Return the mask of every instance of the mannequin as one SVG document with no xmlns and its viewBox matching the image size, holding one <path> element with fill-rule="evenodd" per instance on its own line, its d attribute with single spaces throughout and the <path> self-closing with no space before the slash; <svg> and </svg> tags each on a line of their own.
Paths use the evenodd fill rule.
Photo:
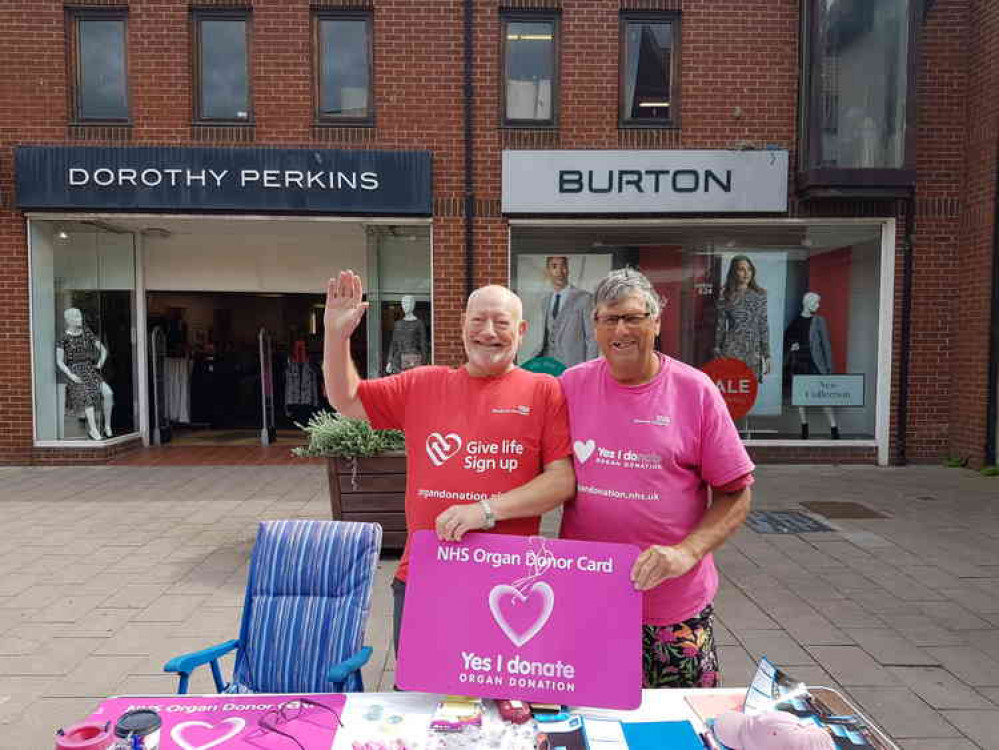
<svg viewBox="0 0 999 750">
<path fill-rule="evenodd" d="M 390 374 L 398 373 L 425 364 L 428 359 L 428 346 L 426 329 L 423 323 L 414 314 L 416 301 L 412 295 L 404 295 L 401 301 L 404 317 L 395 323 L 388 355 L 388 360 L 385 371 Z"/>
<path fill-rule="evenodd" d="M 111 417 L 113 406 L 113 392 L 99 373 L 107 358 L 108 351 L 101 341 L 84 325 L 82 312 L 77 308 L 69 308 L 64 311 L 65 334 L 57 343 L 56 352 L 57 367 L 68 379 L 66 411 L 73 413 L 83 412 L 86 417 L 89 437 L 94 440 L 103 439 L 97 424 L 97 408 L 102 406 L 104 434 L 107 438 L 112 436 Z"/>
<path fill-rule="evenodd" d="M 816 314 L 821 304 L 821 297 L 816 293 L 807 291 L 802 300 L 802 308 L 798 317 L 792 320 L 785 333 L 784 343 L 788 356 L 787 367 L 791 376 L 800 375 L 830 374 L 832 370 L 832 356 L 827 324 L 824 318 Z M 839 439 L 839 432 L 833 407 L 822 407 L 829 421 L 832 439 Z M 802 439 L 809 439 L 809 428 L 806 407 L 798 407 Z"/>
</svg>

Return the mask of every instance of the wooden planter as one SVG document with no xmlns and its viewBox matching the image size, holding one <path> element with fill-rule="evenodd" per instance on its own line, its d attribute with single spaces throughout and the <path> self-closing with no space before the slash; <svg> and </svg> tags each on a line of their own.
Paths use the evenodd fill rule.
<svg viewBox="0 0 999 750">
<path fill-rule="evenodd" d="M 336 520 L 376 522 L 383 527 L 383 549 L 403 549 L 406 539 L 406 524 L 404 503 L 406 479 L 406 458 L 404 452 L 394 452 L 373 457 L 356 459 L 356 474 L 354 470 L 355 460 L 340 458 L 327 458 L 327 465 L 332 518 Z"/>
</svg>

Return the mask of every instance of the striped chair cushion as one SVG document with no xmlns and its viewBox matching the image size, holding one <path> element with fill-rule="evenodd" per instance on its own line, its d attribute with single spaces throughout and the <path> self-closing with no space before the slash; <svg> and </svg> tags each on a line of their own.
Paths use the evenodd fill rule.
<svg viewBox="0 0 999 750">
<path fill-rule="evenodd" d="M 325 678 L 330 667 L 355 654 L 364 644 L 365 627 L 370 612 L 373 575 L 379 558 L 382 528 L 376 524 L 329 521 L 293 520 L 261 522 L 251 562 L 232 689 L 259 692 L 330 692 L 331 686 Z M 358 674 L 345 689 L 362 690 Z"/>
</svg>

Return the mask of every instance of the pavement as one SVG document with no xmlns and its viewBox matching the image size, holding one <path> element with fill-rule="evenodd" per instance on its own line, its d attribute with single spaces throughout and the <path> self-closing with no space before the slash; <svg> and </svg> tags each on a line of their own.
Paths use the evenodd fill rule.
<svg viewBox="0 0 999 750">
<path fill-rule="evenodd" d="M 855 502 L 885 517 L 827 520 L 833 531 L 766 535 L 744 527 L 717 555 L 723 580 L 716 603 L 722 676 L 725 686 L 745 685 L 762 654 L 809 684 L 841 688 L 906 750 L 999 750 L 999 481 L 966 470 L 929 467 L 764 466 L 759 469 L 754 493 L 756 510 L 799 510 L 801 501 Z M 0 749 L 51 748 L 54 729 L 87 716 L 106 695 L 175 692 L 176 680 L 160 671 L 167 658 L 237 636 L 250 550 L 259 520 L 330 517 L 323 465 L 211 466 L 0 467 Z M 363 673 L 368 690 L 391 690 L 395 667 L 391 649 L 391 578 L 398 559 L 381 561 L 367 636 L 376 654 Z M 193 678 L 191 692 L 213 692 L 209 675 Z M 544 527 L 551 531 L 558 517 L 550 517 Z"/>
</svg>

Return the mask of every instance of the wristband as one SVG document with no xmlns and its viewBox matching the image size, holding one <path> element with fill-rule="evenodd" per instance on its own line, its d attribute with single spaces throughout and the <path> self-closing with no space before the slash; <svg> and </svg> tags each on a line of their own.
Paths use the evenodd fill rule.
<svg viewBox="0 0 999 750">
<path fill-rule="evenodd" d="M 483 511 L 485 519 L 485 524 L 482 528 L 486 530 L 492 529 L 496 524 L 496 518 L 492 509 L 487 500 L 481 498 L 478 502 Z"/>
</svg>

